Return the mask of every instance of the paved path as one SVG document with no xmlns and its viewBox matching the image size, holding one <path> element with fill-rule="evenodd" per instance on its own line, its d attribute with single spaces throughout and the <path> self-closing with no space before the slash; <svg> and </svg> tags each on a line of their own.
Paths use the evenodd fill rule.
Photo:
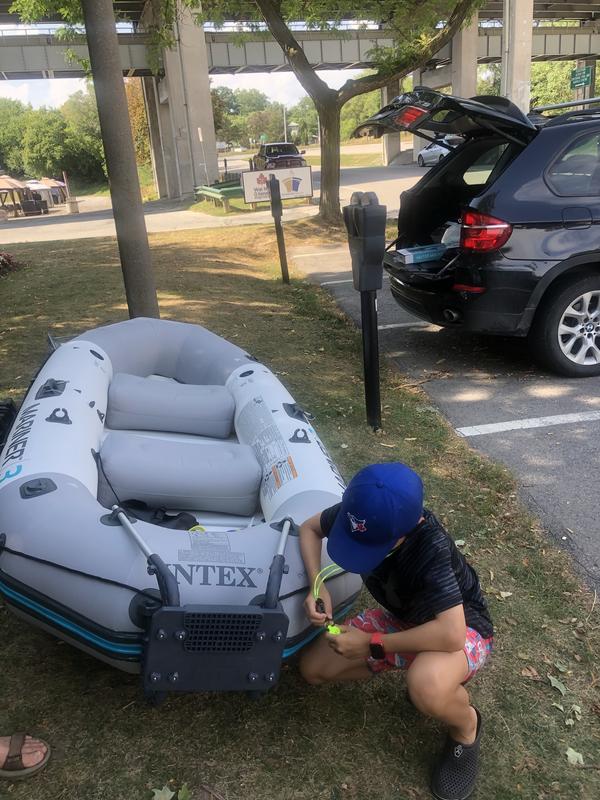
<svg viewBox="0 0 600 800">
<path fill-rule="evenodd" d="M 524 342 L 515 339 L 478 336 L 441 328 L 422 322 L 400 308 L 391 297 L 386 277 L 379 297 L 379 320 L 382 357 L 389 358 L 405 373 L 417 380 L 435 405 L 474 448 L 509 467 L 517 479 L 525 502 L 541 519 L 559 543 L 568 549 L 589 580 L 600 588 L 600 517 L 596 511 L 600 490 L 597 469 L 600 428 L 600 377 L 580 380 L 569 380 L 545 372 L 530 359 Z M 353 290 L 347 247 L 307 247 L 291 252 L 295 266 L 305 272 L 311 280 L 324 286 L 356 323 L 360 325 L 359 294 Z"/>
<path fill-rule="evenodd" d="M 109 197 L 91 197 L 81 199 L 81 213 L 77 215 L 61 214 L 51 214 L 47 216 L 12 219 L 5 223 L 0 223 L 0 246 L 15 243 L 81 239 L 116 235 Z M 188 210 L 188 204 L 175 201 L 158 201 L 145 204 L 144 210 L 147 229 L 151 233 L 171 231 L 272 223 L 272 218 L 269 210 L 243 214 L 231 214 L 219 217 Z M 377 192 L 381 202 L 387 205 L 390 213 L 395 213 L 398 209 L 400 192 L 413 185 L 425 171 L 412 165 L 400 167 L 368 167 L 346 168 L 341 171 L 341 202 L 346 205 L 354 191 L 369 189 Z M 316 205 L 287 208 L 284 213 L 284 221 L 292 221 L 314 215 L 319 211 Z M 320 169 L 316 168 L 313 172 L 316 197 L 320 189 Z"/>
</svg>

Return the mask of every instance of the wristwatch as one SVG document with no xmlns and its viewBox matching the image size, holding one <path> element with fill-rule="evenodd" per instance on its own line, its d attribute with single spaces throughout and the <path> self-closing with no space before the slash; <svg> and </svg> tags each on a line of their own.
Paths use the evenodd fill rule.
<svg viewBox="0 0 600 800">
<path fill-rule="evenodd" d="M 379 631 L 371 635 L 370 642 L 370 657 L 376 660 L 382 660 L 386 658 L 386 654 L 382 640 L 382 635 Z"/>
</svg>

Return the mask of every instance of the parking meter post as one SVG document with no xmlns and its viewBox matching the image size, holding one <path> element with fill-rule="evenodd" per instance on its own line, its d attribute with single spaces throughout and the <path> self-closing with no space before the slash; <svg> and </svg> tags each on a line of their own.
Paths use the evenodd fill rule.
<svg viewBox="0 0 600 800">
<path fill-rule="evenodd" d="M 279 180 L 272 173 L 269 179 L 269 184 L 271 203 L 271 211 L 274 221 L 276 235 L 280 262 L 283 282 L 289 285 L 289 275 L 286 250 L 285 242 L 281 219 L 282 219 L 282 205 Z"/>
<path fill-rule="evenodd" d="M 381 413 L 377 308 L 377 290 L 382 287 L 383 267 L 383 259 L 385 251 L 385 231 L 387 212 L 386 207 L 379 204 L 376 194 L 371 192 L 357 192 L 352 195 L 350 204 L 342 209 L 347 230 L 349 247 L 351 255 L 354 288 L 360 292 L 366 414 L 368 424 L 375 430 L 381 429 Z"/>
<path fill-rule="evenodd" d="M 381 411 L 380 388 L 379 359 L 378 332 L 377 295 L 376 291 L 364 291 L 360 292 L 364 375 L 366 412 L 367 422 L 375 431 L 381 429 Z"/>
</svg>

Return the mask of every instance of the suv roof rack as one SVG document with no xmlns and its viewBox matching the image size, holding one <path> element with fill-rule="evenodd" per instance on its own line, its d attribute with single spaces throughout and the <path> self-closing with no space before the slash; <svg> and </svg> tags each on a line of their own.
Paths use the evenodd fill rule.
<svg viewBox="0 0 600 800">
<path fill-rule="evenodd" d="M 531 109 L 531 113 L 540 113 L 545 111 L 562 109 L 563 108 L 571 108 L 575 106 L 589 105 L 595 103 L 600 103 L 600 97 L 596 97 L 590 98 L 583 99 L 536 107 Z"/>
<path fill-rule="evenodd" d="M 579 120 L 584 121 L 592 119 L 600 115 L 600 106 L 592 108 L 581 108 L 581 106 L 596 104 L 600 104 L 600 97 L 595 97 L 533 108 L 527 116 L 539 127 L 545 127 L 556 126 Z M 545 111 L 566 109 L 576 107 L 576 109 L 548 117 L 544 116 L 543 112 Z"/>
<path fill-rule="evenodd" d="M 588 109 L 576 110 L 559 115 L 551 118 L 545 123 L 545 127 L 557 126 L 571 122 L 580 121 L 589 121 L 600 117 L 600 108 L 595 108 L 593 109 Z"/>
</svg>

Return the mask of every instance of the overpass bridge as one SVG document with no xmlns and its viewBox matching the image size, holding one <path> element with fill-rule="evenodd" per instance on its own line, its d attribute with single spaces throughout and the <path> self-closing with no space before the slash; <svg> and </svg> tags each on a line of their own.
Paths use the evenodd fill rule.
<svg viewBox="0 0 600 800">
<path fill-rule="evenodd" d="M 40 78 L 83 77 L 85 73 L 81 63 L 89 58 L 86 43 L 78 41 L 68 45 L 50 29 L 28 29 L 23 32 L 0 30 L 0 80 L 22 80 Z M 291 71 L 281 47 L 268 35 L 250 35 L 242 45 L 233 32 L 216 32 L 204 30 L 209 74 L 217 75 Z M 389 46 L 393 43 L 384 31 L 351 30 L 342 35 L 310 31 L 295 31 L 296 36 L 314 68 L 325 70 L 366 69 L 373 65 L 369 55 L 374 48 Z M 532 61 L 587 59 L 600 59 L 600 25 L 583 27 L 535 27 L 532 39 Z M 151 76 L 147 53 L 148 36 L 144 32 L 119 33 L 122 70 L 125 77 Z M 478 27 L 477 60 L 480 64 L 501 62 L 502 56 L 502 27 Z M 452 43 L 448 43 L 429 63 L 432 68 L 452 64 Z M 67 49 L 76 55 L 76 59 L 66 59 Z M 447 85 L 452 81 L 448 80 L 438 85 Z"/>
</svg>

